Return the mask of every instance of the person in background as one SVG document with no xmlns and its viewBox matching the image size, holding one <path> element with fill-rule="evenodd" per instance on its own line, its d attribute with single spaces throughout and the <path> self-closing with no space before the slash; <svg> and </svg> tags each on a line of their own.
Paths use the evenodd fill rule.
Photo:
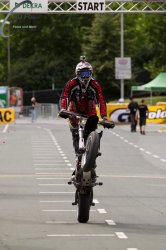
<svg viewBox="0 0 166 250">
<path fill-rule="evenodd" d="M 139 119 L 140 133 L 144 135 L 145 135 L 146 117 L 147 119 L 148 113 L 148 108 L 146 104 L 145 103 L 144 99 L 142 99 L 141 102 L 141 104 L 139 104 L 139 109 L 138 107 L 139 113 Z"/>
<path fill-rule="evenodd" d="M 137 102 L 135 101 L 133 97 L 130 98 L 130 104 L 129 102 L 128 108 L 130 111 L 130 118 L 131 128 L 131 132 L 136 132 L 137 122 L 137 113 L 138 107 L 139 107 Z"/>
<path fill-rule="evenodd" d="M 31 116 L 32 120 L 32 124 L 35 120 L 36 118 L 36 109 L 35 111 L 36 103 L 36 99 L 37 98 L 33 97 L 31 99 L 31 105 L 32 109 L 31 113 L 32 117 Z"/>
</svg>

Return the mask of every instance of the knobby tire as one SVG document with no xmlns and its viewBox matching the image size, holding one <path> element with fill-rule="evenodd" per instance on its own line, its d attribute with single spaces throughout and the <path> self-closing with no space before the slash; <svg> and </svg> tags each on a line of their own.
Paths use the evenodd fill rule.
<svg viewBox="0 0 166 250">
<path fill-rule="evenodd" d="M 85 162 L 83 167 L 83 171 L 87 172 L 91 170 L 94 166 L 96 158 L 98 153 L 100 141 L 99 135 L 96 131 L 92 131 L 89 135 L 86 142 L 86 149 L 84 157 L 85 157 Z"/>
</svg>

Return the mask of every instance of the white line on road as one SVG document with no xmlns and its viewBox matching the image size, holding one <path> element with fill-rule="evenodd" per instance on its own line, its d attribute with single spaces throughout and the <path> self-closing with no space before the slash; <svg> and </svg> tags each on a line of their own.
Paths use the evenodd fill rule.
<svg viewBox="0 0 166 250">
<path fill-rule="evenodd" d="M 123 141 L 131 145 L 136 148 L 137 148 L 141 151 L 147 153 L 145 154 L 152 155 L 152 158 L 153 157 L 160 160 L 160 161 L 165 162 L 166 160 L 161 158 L 157 155 L 154 155 L 153 156 L 151 152 L 147 151 L 143 148 L 138 146 L 139 145 L 134 144 L 131 142 L 130 142 L 123 137 L 120 136 L 119 138 L 123 140 L 125 140 Z M 110 132 L 113 134 L 117 136 L 117 134 L 113 132 Z"/>
<path fill-rule="evenodd" d="M 64 167 L 60 168 L 55 168 L 57 167 L 53 168 L 51 168 L 47 167 L 49 168 L 43 167 L 39 168 L 35 168 L 36 171 L 41 170 L 59 170 L 63 171 L 64 169 L 64 171 L 68 170 L 72 170 L 68 168 L 62 168 Z"/>
<path fill-rule="evenodd" d="M 6 124 L 4 130 L 3 128 L 3 133 L 6 133 L 9 126 L 9 124 Z"/>
<path fill-rule="evenodd" d="M 67 164 L 63 162 L 58 162 L 60 163 L 35 163 L 32 165 L 37 166 L 56 166 L 59 165 L 57 166 L 62 165 L 66 166 Z"/>
<path fill-rule="evenodd" d="M 112 234 L 49 234 L 46 236 L 51 237 L 113 237 L 116 235 Z"/>
<path fill-rule="evenodd" d="M 74 209 L 76 210 L 57 210 L 51 209 L 53 210 L 42 210 L 42 212 L 75 212 L 78 210 Z M 96 210 L 89 210 L 92 212 L 96 212 Z"/>
<path fill-rule="evenodd" d="M 163 162 L 166 162 L 166 159 L 159 159 Z"/>
<path fill-rule="evenodd" d="M 139 250 L 136 248 L 127 248 L 127 250 Z"/>
<path fill-rule="evenodd" d="M 115 232 L 115 234 L 116 234 L 118 238 L 123 239 L 127 239 L 128 237 L 122 232 Z"/>
<path fill-rule="evenodd" d="M 64 157 L 63 157 L 62 156 L 58 154 L 59 155 L 49 155 L 45 156 L 47 155 L 42 156 L 44 155 L 39 156 L 35 156 L 37 155 L 33 156 L 33 157 L 38 160 L 39 159 L 43 159 L 41 160 L 46 159 L 48 158 L 49 160 L 50 158 L 53 159 L 51 158 L 57 159 L 58 158 L 62 159 L 62 157 L 64 160 Z"/>
<path fill-rule="evenodd" d="M 157 155 L 151 155 L 155 158 L 159 158 L 159 156 Z"/>
<path fill-rule="evenodd" d="M 97 204 L 99 204 L 99 201 L 96 199 L 94 199 L 93 202 Z"/>
<path fill-rule="evenodd" d="M 116 225 L 116 223 L 112 220 L 105 220 L 108 225 Z"/>
<path fill-rule="evenodd" d="M 71 175 L 71 171 L 70 173 L 34 173 L 37 175 Z"/>
<path fill-rule="evenodd" d="M 76 192 L 61 192 L 63 191 L 59 192 L 52 192 L 54 191 L 51 192 L 47 191 L 49 192 L 45 191 L 47 192 L 42 191 L 44 192 L 39 192 L 39 194 L 74 194 Z"/>
<path fill-rule="evenodd" d="M 72 203 L 72 201 L 66 200 L 43 200 L 39 202 L 43 203 Z"/>
<path fill-rule="evenodd" d="M 58 180 L 56 179 L 63 180 L 69 180 L 69 178 L 67 178 L 61 177 L 63 178 L 59 177 L 39 177 L 35 179 L 40 180 Z"/>
<path fill-rule="evenodd" d="M 73 222 L 69 221 L 71 222 L 67 221 L 47 221 L 44 223 L 51 224 L 67 224 L 71 223 L 72 224 L 76 223 L 76 221 L 71 221 Z"/>
<path fill-rule="evenodd" d="M 105 209 L 98 209 L 96 210 L 100 213 L 107 213 Z"/>
<path fill-rule="evenodd" d="M 153 154 L 152 153 L 148 151 L 144 152 L 149 155 Z"/>
<path fill-rule="evenodd" d="M 37 184 L 40 186 L 68 186 L 68 184 L 53 184 L 47 183 L 49 184 Z"/>
</svg>

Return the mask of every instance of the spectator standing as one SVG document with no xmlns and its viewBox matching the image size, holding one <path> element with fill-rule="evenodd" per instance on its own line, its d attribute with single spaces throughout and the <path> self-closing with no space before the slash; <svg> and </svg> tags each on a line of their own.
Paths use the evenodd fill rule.
<svg viewBox="0 0 166 250">
<path fill-rule="evenodd" d="M 135 101 L 133 97 L 130 98 L 130 104 L 129 102 L 128 108 L 130 111 L 130 118 L 131 128 L 131 132 L 136 132 L 137 120 L 137 113 L 138 107 L 139 107 L 137 102 Z"/>
<path fill-rule="evenodd" d="M 138 107 L 139 113 L 139 119 L 140 133 L 144 135 L 145 135 L 146 117 L 147 119 L 148 113 L 148 108 L 146 104 L 145 103 L 144 99 L 142 99 L 141 102 L 141 104 L 139 104 L 139 109 Z"/>
<path fill-rule="evenodd" d="M 35 110 L 36 106 L 36 99 L 37 98 L 33 97 L 31 99 L 31 109 L 32 109 L 31 113 L 32 117 L 31 116 L 32 120 L 32 124 L 35 120 L 36 118 L 36 108 Z"/>
</svg>

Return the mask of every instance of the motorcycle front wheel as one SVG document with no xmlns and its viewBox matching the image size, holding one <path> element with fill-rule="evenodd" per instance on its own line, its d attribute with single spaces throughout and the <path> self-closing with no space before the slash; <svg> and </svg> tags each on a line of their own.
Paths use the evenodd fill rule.
<svg viewBox="0 0 166 250">
<path fill-rule="evenodd" d="M 98 152 L 99 148 L 100 141 L 99 134 L 95 131 L 94 131 L 90 133 L 86 141 L 86 146 L 85 153 L 84 153 L 82 158 L 83 166 L 83 171 L 87 172 L 91 170 L 94 166 Z"/>
</svg>

